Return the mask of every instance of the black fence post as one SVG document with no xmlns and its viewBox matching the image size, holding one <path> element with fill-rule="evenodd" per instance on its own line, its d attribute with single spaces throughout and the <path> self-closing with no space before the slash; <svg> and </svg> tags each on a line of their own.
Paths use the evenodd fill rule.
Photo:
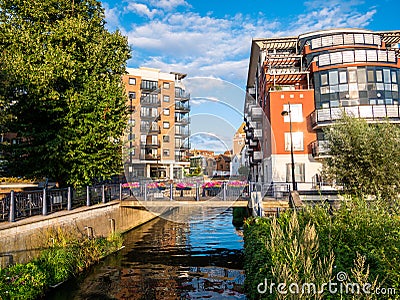
<svg viewBox="0 0 400 300">
<path fill-rule="evenodd" d="M 72 191 L 71 187 L 68 187 L 67 192 L 67 209 L 68 211 L 72 210 Z"/>
<path fill-rule="evenodd" d="M 199 184 L 197 181 L 195 186 L 196 192 L 196 196 L 195 200 L 198 201 L 199 201 L 199 197 L 200 199 L 199 194 Z"/>
<path fill-rule="evenodd" d="M 15 195 L 13 190 L 11 190 L 10 195 L 10 203 L 9 218 L 9 222 L 15 222 L 15 211 L 16 213 L 15 204 L 16 204 L 15 199 Z"/>
<path fill-rule="evenodd" d="M 43 190 L 42 208 L 42 215 L 45 216 L 47 215 L 47 191 L 45 187 Z"/>
<path fill-rule="evenodd" d="M 170 201 L 174 200 L 173 199 L 173 183 L 170 183 Z"/>
</svg>

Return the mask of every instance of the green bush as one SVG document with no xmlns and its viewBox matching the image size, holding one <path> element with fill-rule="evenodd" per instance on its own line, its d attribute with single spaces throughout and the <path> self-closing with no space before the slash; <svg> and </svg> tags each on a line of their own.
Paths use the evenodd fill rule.
<svg viewBox="0 0 400 300">
<path fill-rule="evenodd" d="M 400 219 L 393 208 L 381 203 L 375 203 L 357 199 L 342 203 L 339 209 L 330 214 L 327 207 L 306 208 L 298 213 L 288 212 L 283 213 L 277 220 L 269 219 L 251 219 L 246 222 L 244 231 L 245 249 L 245 266 L 246 278 L 245 285 L 249 299 L 277 299 L 282 295 L 259 294 L 256 287 L 266 279 L 270 282 L 294 282 L 299 283 L 312 281 L 316 283 L 326 281 L 327 271 L 332 267 L 330 277 L 333 281 L 338 272 L 345 272 L 349 277 L 350 282 L 366 282 L 387 288 L 394 288 L 399 292 L 400 284 Z M 340 295 L 323 295 L 331 300 Z M 306 261 L 311 261 L 307 266 Z M 317 299 L 316 294 L 312 299 Z"/>
<path fill-rule="evenodd" d="M 0 269 L 0 299 L 4 300 L 25 299 L 35 299 L 44 294 L 48 287 L 62 282 L 84 270 L 105 256 L 121 248 L 122 244 L 122 238 L 120 234 L 115 234 L 107 238 L 87 239 L 89 238 L 77 239 L 67 239 L 68 234 L 64 234 L 59 230 L 52 233 L 54 234 L 50 239 L 52 242 L 52 246 L 42 252 L 39 257 L 26 264 L 18 264 L 4 269 Z"/>
</svg>

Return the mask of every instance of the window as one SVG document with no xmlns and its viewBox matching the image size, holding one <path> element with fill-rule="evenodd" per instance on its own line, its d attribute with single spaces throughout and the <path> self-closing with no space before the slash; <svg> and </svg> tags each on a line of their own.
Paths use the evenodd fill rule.
<svg viewBox="0 0 400 300">
<path fill-rule="evenodd" d="M 291 121 L 294 122 L 303 122 L 302 105 L 303 104 L 290 104 L 291 117 Z M 284 106 L 283 104 L 283 110 L 289 112 L 289 104 L 285 104 Z M 289 115 L 284 117 L 284 122 L 288 123 L 290 120 L 290 119 Z"/>
<path fill-rule="evenodd" d="M 163 155 L 166 156 L 170 156 L 170 150 L 168 149 L 164 149 L 163 151 Z"/>
<path fill-rule="evenodd" d="M 347 83 L 347 73 L 346 71 L 343 71 L 339 72 L 339 82 L 343 84 L 343 83 Z"/>
<path fill-rule="evenodd" d="M 163 112 L 165 116 L 169 116 L 170 114 L 170 109 L 169 108 L 165 108 L 164 107 Z"/>
<path fill-rule="evenodd" d="M 170 123 L 168 122 L 163 122 L 163 128 L 166 129 L 170 128 Z"/>
<path fill-rule="evenodd" d="M 328 74 L 321 74 L 321 85 L 328 85 Z"/>
<path fill-rule="evenodd" d="M 163 138 L 163 142 L 165 143 L 169 143 L 170 141 L 170 137 L 168 135 L 164 135 Z"/>
<path fill-rule="evenodd" d="M 170 96 L 166 95 L 163 96 L 163 101 L 166 102 L 170 102 Z"/>
<path fill-rule="evenodd" d="M 338 72 L 336 71 L 330 71 L 329 74 L 329 84 L 332 85 L 337 85 L 338 83 Z"/>
<path fill-rule="evenodd" d="M 163 83 L 163 88 L 165 89 L 169 89 L 170 87 L 170 83 L 166 82 Z"/>
<path fill-rule="evenodd" d="M 294 172 L 295 170 L 295 178 L 296 182 L 305 182 L 305 164 L 303 163 L 295 163 Z M 292 182 L 292 167 L 291 163 L 287 164 L 286 165 L 286 182 Z"/>
<path fill-rule="evenodd" d="M 382 70 L 376 70 L 376 81 L 378 82 L 382 82 L 383 80 Z"/>
<path fill-rule="evenodd" d="M 128 93 L 129 99 L 136 99 L 136 93 L 134 92 L 130 92 Z"/>
<path fill-rule="evenodd" d="M 293 146 L 293 150 L 296 151 L 302 151 L 304 150 L 303 133 L 304 132 L 292 132 Z M 285 132 L 285 151 L 291 151 L 290 134 L 290 132 Z"/>
<path fill-rule="evenodd" d="M 156 81 L 146 80 L 142 80 L 141 85 L 141 89 L 154 90 L 158 88 L 158 82 Z"/>
<path fill-rule="evenodd" d="M 136 78 L 129 78 L 129 85 L 136 85 Z"/>
</svg>

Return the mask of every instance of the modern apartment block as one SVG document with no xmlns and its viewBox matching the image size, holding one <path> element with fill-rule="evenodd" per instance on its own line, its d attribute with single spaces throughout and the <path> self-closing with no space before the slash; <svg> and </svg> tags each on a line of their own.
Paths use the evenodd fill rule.
<svg viewBox="0 0 400 300">
<path fill-rule="evenodd" d="M 123 81 L 127 95 L 127 103 L 129 116 L 124 155 L 124 162 L 125 174 L 129 174 L 129 179 L 141 177 L 164 178 L 172 179 L 183 177 L 183 169 L 189 167 L 188 159 L 190 128 L 190 121 L 189 117 L 190 109 L 190 94 L 186 92 L 182 80 L 187 75 L 180 73 L 165 73 L 155 69 L 141 67 L 137 69 L 127 69 L 127 74 L 123 76 Z"/>
<path fill-rule="evenodd" d="M 246 142 L 249 148 L 248 155 L 251 171 L 252 180 L 267 183 L 292 181 L 291 138 L 292 133 L 295 179 L 299 189 L 311 189 L 321 185 L 321 161 L 327 152 L 323 129 L 330 125 L 341 116 L 343 112 L 373 122 L 387 118 L 393 122 L 400 122 L 399 100 L 400 66 L 399 51 L 400 31 L 375 32 L 361 29 L 334 29 L 305 33 L 298 36 L 258 39 L 253 39 L 247 81 L 247 95 L 245 100 Z"/>
</svg>

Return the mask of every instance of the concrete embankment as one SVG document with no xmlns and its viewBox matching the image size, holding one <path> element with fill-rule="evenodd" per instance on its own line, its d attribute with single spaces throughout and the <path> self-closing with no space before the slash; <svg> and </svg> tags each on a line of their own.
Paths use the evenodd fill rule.
<svg viewBox="0 0 400 300">
<path fill-rule="evenodd" d="M 112 231 L 123 232 L 127 231 L 143 224 L 157 217 L 158 216 L 144 209 L 120 207 L 120 201 L 114 201 L 106 204 L 100 204 L 89 207 L 83 207 L 75 209 L 71 211 L 62 211 L 46 216 L 36 216 L 11 223 L 5 222 L 0 224 L 0 267 L 4 267 L 13 263 L 22 263 L 27 262 L 39 254 L 42 249 L 48 245 L 49 239 L 49 232 L 53 229 L 61 228 L 67 232 L 79 235 L 87 235 L 96 237 L 103 236 L 108 236 Z"/>
</svg>

